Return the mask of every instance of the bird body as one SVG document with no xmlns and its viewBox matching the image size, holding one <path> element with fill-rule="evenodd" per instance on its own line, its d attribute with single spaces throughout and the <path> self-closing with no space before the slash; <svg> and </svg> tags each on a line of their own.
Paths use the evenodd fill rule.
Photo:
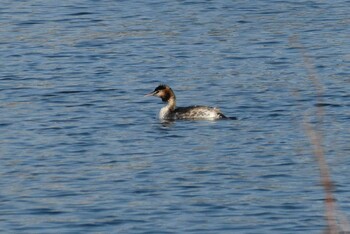
<svg viewBox="0 0 350 234">
<path fill-rule="evenodd" d="M 177 107 L 176 106 L 176 98 L 175 94 L 171 88 L 167 85 L 160 85 L 153 91 L 145 96 L 155 96 L 161 98 L 163 102 L 168 103 L 159 111 L 159 118 L 163 120 L 187 120 L 185 119 L 194 120 L 210 120 L 227 119 L 231 119 L 225 116 L 219 109 L 215 107 L 201 106 Z"/>
</svg>

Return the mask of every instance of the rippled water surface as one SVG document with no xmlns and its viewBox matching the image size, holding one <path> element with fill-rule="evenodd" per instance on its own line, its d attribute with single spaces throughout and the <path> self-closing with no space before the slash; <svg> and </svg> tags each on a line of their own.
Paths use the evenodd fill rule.
<svg viewBox="0 0 350 234">
<path fill-rule="evenodd" d="M 324 212 L 324 192 L 320 183 L 319 170 L 302 122 L 316 122 L 316 107 L 323 107 L 323 145 L 334 183 L 338 209 L 344 218 L 350 216 L 349 154 L 350 124 L 350 34 L 349 1 L 164 1 L 160 0 L 148 1 L 10 1 L 4 0 L 0 7 L 0 158 L 0 210 L 1 216 L 0 231 L 4 233 L 320 233 L 325 229 Z M 142 97 L 161 83 L 169 84 L 176 93 L 179 107 L 194 104 L 219 106 L 226 115 L 238 117 L 238 121 L 181 121 L 168 124 L 161 123 L 156 116 L 163 104 L 159 99 Z M 323 87 L 323 99 L 317 98 L 318 86 Z M 315 84 L 311 78 L 316 77 L 319 82 Z"/>
</svg>

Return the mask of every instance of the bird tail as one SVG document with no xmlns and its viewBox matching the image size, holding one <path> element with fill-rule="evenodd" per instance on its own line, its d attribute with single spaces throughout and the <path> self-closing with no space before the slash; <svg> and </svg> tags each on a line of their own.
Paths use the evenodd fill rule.
<svg viewBox="0 0 350 234">
<path fill-rule="evenodd" d="M 237 120 L 237 117 L 228 117 L 221 113 L 218 113 L 221 119 L 232 120 Z"/>
</svg>

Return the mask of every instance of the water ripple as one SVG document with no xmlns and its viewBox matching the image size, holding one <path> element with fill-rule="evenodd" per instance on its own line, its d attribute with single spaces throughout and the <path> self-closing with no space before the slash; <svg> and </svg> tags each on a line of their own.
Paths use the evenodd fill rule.
<svg viewBox="0 0 350 234">
<path fill-rule="evenodd" d="M 90 1 L 82 5 L 74 1 L 31 1 L 21 2 L 5 0 L 1 7 L 0 51 L 2 55 L 0 95 L 0 149 L 2 161 L 0 171 L 2 191 L 0 195 L 2 220 L 0 230 L 4 233 L 299 233 L 320 233 L 325 229 L 324 210 L 324 194 L 320 185 L 319 172 L 302 124 L 308 116 L 313 124 L 318 120 L 313 117 L 316 107 L 322 107 L 324 113 L 323 126 L 325 153 L 332 172 L 337 206 L 347 217 L 349 212 L 348 158 L 349 120 L 349 89 L 346 81 L 349 74 L 348 19 L 349 5 L 347 1 L 326 2 L 298 1 L 231 1 L 168 1 L 158 0 L 146 2 L 116 1 Z M 183 121 L 164 123 L 158 121 L 157 114 L 162 105 L 160 100 L 142 97 L 160 83 L 167 83 L 176 91 L 178 106 L 195 105 L 219 106 L 226 115 L 239 117 L 237 121 Z M 298 35 L 314 66 L 316 76 L 324 87 L 323 100 L 319 98 L 298 49 L 290 43 L 290 37 Z"/>
</svg>

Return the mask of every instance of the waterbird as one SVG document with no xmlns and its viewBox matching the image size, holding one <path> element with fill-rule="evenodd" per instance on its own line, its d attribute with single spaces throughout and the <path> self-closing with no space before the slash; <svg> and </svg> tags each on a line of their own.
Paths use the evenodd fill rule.
<svg viewBox="0 0 350 234">
<path fill-rule="evenodd" d="M 159 118 L 162 120 L 208 120 L 231 119 L 237 119 L 234 117 L 227 117 L 221 112 L 219 108 L 206 106 L 200 106 L 194 105 L 196 106 L 180 107 L 176 107 L 176 97 L 174 92 L 169 86 L 164 84 L 161 84 L 151 92 L 144 96 L 155 96 L 160 98 L 167 104 L 163 107 L 162 107 L 159 113 Z"/>
</svg>

